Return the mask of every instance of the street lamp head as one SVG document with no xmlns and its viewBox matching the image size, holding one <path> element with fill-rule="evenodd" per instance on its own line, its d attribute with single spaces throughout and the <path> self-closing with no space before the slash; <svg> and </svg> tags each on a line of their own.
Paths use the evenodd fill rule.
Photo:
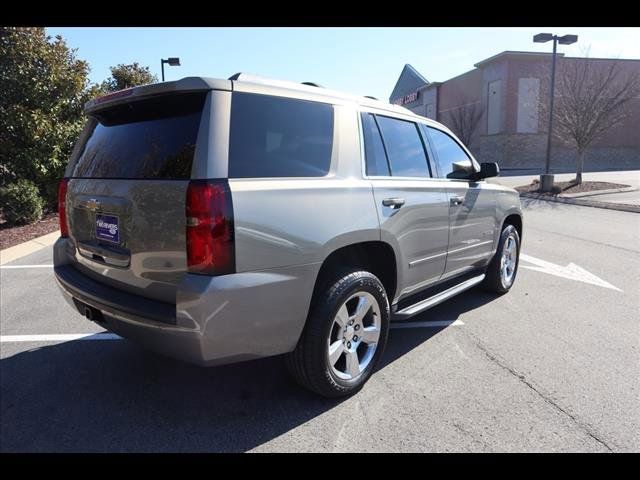
<svg viewBox="0 0 640 480">
<path fill-rule="evenodd" d="M 569 45 L 577 42 L 579 36 L 575 35 L 565 35 L 563 36 L 558 38 L 558 42 L 561 44 L 565 45 Z"/>
<path fill-rule="evenodd" d="M 177 57 L 168 57 L 170 58 L 166 59 L 161 58 L 161 63 L 162 79 L 163 83 L 165 78 L 164 73 L 164 64 L 166 63 L 171 66 L 180 66 L 180 59 Z"/>
<path fill-rule="evenodd" d="M 553 40 L 554 35 L 550 33 L 540 33 L 536 35 L 533 38 L 534 43 L 544 43 Z"/>
</svg>

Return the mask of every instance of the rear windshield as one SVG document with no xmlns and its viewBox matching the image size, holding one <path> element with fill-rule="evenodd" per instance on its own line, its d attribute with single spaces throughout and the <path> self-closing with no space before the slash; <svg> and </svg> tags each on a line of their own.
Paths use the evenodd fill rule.
<svg viewBox="0 0 640 480">
<path fill-rule="evenodd" d="M 232 100 L 229 157 L 229 178 L 289 177 L 314 177 L 325 176 L 329 170 L 332 150 L 333 128 L 333 106 L 329 104 L 279 97 L 238 92 L 233 94 Z"/>
<path fill-rule="evenodd" d="M 97 178 L 166 179 L 190 179 L 195 146 L 206 92 L 175 94 L 127 103 L 93 113 L 82 137 L 84 142 L 80 149 L 71 173 L 71 177 Z"/>
</svg>

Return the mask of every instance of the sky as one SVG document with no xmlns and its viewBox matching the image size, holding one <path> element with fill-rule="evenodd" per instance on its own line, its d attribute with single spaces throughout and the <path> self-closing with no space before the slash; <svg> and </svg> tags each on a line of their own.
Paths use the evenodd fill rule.
<svg viewBox="0 0 640 480">
<path fill-rule="evenodd" d="M 567 46 L 559 45 L 559 51 L 568 56 L 611 57 L 640 59 L 640 28 L 527 27 L 509 28 L 369 28 L 273 27 L 265 28 L 231 27 L 149 28 L 129 27 L 123 28 L 74 27 L 70 28 L 46 28 L 49 35 L 62 35 L 71 48 L 77 48 L 78 57 L 88 61 L 91 67 L 90 81 L 98 83 L 110 76 L 109 66 L 136 62 L 149 67 L 160 78 L 160 58 L 180 57 L 181 67 L 165 66 L 165 80 L 174 80 L 187 76 L 206 76 L 216 78 L 227 78 L 237 72 L 242 72 L 299 82 L 310 81 L 329 88 L 359 95 L 370 95 L 387 100 L 404 65 L 408 62 L 430 81 L 444 81 L 470 70 L 475 63 L 506 50 L 540 51 L 551 52 L 552 43 L 538 44 L 532 42 L 533 35 L 542 32 L 579 35 L 578 43 Z"/>
</svg>

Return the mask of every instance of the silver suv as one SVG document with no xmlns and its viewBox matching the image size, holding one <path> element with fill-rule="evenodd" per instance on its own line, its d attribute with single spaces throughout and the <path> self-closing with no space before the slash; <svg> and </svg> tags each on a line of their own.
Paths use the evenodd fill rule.
<svg viewBox="0 0 640 480">
<path fill-rule="evenodd" d="M 60 237 L 54 248 L 55 277 L 67 301 L 83 315 L 107 329 L 164 354 L 203 365 L 216 365 L 282 354 L 295 380 L 323 396 L 343 396 L 357 391 L 371 375 L 384 352 L 390 321 L 404 320 L 477 284 L 499 294 L 507 292 L 515 280 L 522 233 L 522 212 L 516 191 L 484 181 L 499 172 L 496 163 L 478 164 L 466 147 L 444 125 L 371 98 L 347 95 L 310 84 L 299 84 L 238 74 L 227 80 L 192 77 L 120 91 L 89 102 L 85 108 L 90 120 L 80 136 L 59 189 Z"/>
</svg>

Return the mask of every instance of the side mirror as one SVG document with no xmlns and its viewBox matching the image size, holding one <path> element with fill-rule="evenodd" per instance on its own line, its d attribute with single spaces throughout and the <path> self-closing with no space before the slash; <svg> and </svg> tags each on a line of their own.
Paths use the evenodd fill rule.
<svg viewBox="0 0 640 480">
<path fill-rule="evenodd" d="M 480 166 L 481 167 L 480 172 L 477 173 L 476 178 L 479 180 L 487 178 L 496 177 L 500 175 L 500 170 L 498 164 L 494 162 L 487 163 L 481 163 Z"/>
<path fill-rule="evenodd" d="M 454 179 L 468 179 L 472 177 L 474 173 L 473 165 L 470 160 L 465 159 L 461 161 L 452 163 L 452 171 L 447 176 L 447 178 Z"/>
</svg>

